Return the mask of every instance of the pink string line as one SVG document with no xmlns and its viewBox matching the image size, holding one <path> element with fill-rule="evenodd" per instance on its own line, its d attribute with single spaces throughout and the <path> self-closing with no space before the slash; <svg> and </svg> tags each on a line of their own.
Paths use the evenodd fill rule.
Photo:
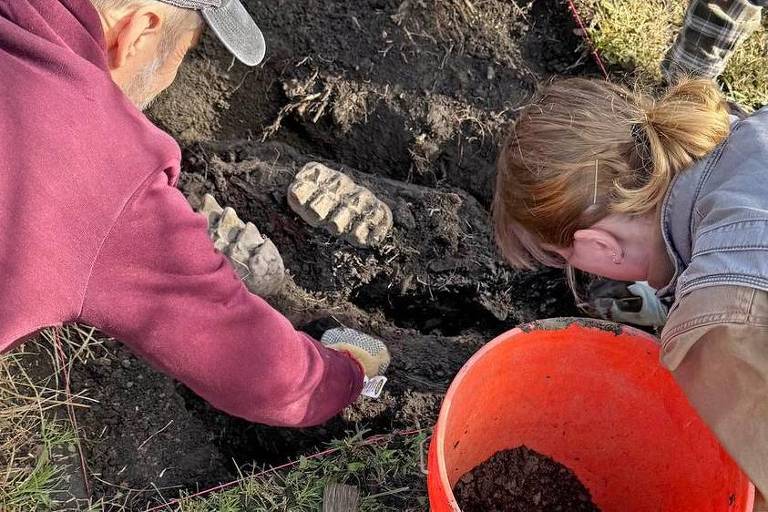
<svg viewBox="0 0 768 512">
<path fill-rule="evenodd" d="M 578 26 L 582 37 L 590 49 L 593 57 L 596 63 L 600 69 L 606 81 L 610 79 L 609 75 L 601 57 L 591 38 L 575 4 L 573 0 L 567 0 L 569 10 L 571 13 L 574 20 Z"/>
<path fill-rule="evenodd" d="M 180 498 L 174 499 L 162 505 L 159 505 L 145 510 L 145 512 L 154 512 L 167 509 L 183 502 L 183 501 L 200 497 L 219 491 L 229 489 L 236 486 L 249 479 L 256 478 L 275 472 L 295 466 L 301 463 L 301 460 L 297 460 L 265 470 L 261 472 L 249 475 L 230 482 L 224 483 L 208 489 Z M 385 441 L 390 441 L 397 437 L 407 437 L 419 434 L 428 429 L 413 429 L 411 430 L 396 431 L 389 434 L 385 434 L 373 436 L 360 443 L 358 446 L 367 446 L 379 443 Z M 310 460 L 319 459 L 338 452 L 343 448 L 331 448 L 309 456 L 303 457 L 304 460 Z"/>
</svg>

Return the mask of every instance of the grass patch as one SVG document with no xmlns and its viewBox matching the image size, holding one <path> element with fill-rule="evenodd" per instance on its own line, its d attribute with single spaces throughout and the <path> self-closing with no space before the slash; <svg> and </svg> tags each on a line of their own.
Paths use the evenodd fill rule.
<svg viewBox="0 0 768 512">
<path fill-rule="evenodd" d="M 84 500 L 71 496 L 64 468 L 58 464 L 61 452 L 75 455 L 79 440 L 66 412 L 66 406 L 84 407 L 88 399 L 81 396 L 66 396 L 64 379 L 72 365 L 81 364 L 104 355 L 106 350 L 90 328 L 72 326 L 56 331 L 45 331 L 38 339 L 9 354 L 0 357 L 0 511 L 131 510 L 118 497 L 112 502 Z M 427 432 L 366 438 L 364 431 L 345 439 L 333 442 L 322 457 L 305 456 L 289 468 L 277 471 L 253 471 L 245 475 L 231 488 L 199 497 L 188 496 L 162 509 L 177 512 L 311 512 L 321 511 L 325 487 L 329 482 L 355 485 L 361 492 L 360 510 L 364 512 L 424 511 L 428 509 L 425 477 L 421 472 L 421 451 Z M 56 355 L 55 343 L 61 344 L 65 355 L 64 360 Z M 168 503 L 159 490 L 151 500 Z"/>
<path fill-rule="evenodd" d="M 732 58 L 721 77 L 723 83 L 729 96 L 738 103 L 755 108 L 768 104 L 768 80 L 766 76 L 766 69 L 768 69 L 768 32 L 765 22 L 761 31 L 746 40 Z"/>
<path fill-rule="evenodd" d="M 64 403 L 65 398 L 60 391 L 40 382 L 28 372 L 25 361 L 38 356 L 38 346 L 30 346 L 31 352 L 17 352 L 0 357 L 0 510 L 43 510 L 51 508 L 51 497 L 62 485 L 60 473 L 51 462 L 52 449 L 69 444 L 73 438 L 72 432 L 64 423 L 53 420 L 52 410 Z"/>
<path fill-rule="evenodd" d="M 580 5 L 585 15 L 590 17 L 590 33 L 599 52 L 608 64 L 632 72 L 640 84 L 659 84 L 661 80 L 660 64 L 683 22 L 687 0 L 581 0 Z M 765 78 L 765 71 L 768 67 L 768 57 L 766 28 L 764 27 L 747 39 L 733 56 L 721 78 L 725 90 L 729 97 L 745 106 L 756 108 L 768 104 L 768 82 Z"/>
<path fill-rule="evenodd" d="M 54 496 L 61 495 L 67 487 L 63 477 L 62 468 L 57 466 L 52 458 L 52 453 L 59 448 L 67 449 L 75 445 L 75 434 L 66 422 L 52 422 L 42 421 L 40 425 L 40 444 L 36 453 L 29 454 L 35 458 L 34 464 L 22 471 L 19 466 L 9 465 L 16 471 L 11 471 L 4 483 L 4 490 L 0 490 L 0 509 L 9 511 L 14 510 L 22 511 L 35 510 L 56 510 Z"/>
<path fill-rule="evenodd" d="M 373 444 L 364 440 L 362 434 L 334 443 L 329 447 L 337 451 L 324 457 L 315 459 L 303 458 L 292 468 L 265 474 L 254 473 L 244 477 L 238 486 L 203 497 L 182 499 L 180 503 L 166 507 L 167 511 L 190 512 L 315 512 L 322 510 L 322 502 L 325 486 L 329 483 L 342 483 L 357 486 L 361 493 L 360 511 L 364 512 L 427 511 L 425 478 L 420 469 L 421 448 L 427 436 L 426 432 L 406 437 L 391 436 Z"/>
<path fill-rule="evenodd" d="M 30 342 L 10 354 L 0 356 L 0 511 L 61 510 L 59 500 L 68 488 L 61 467 L 57 467 L 55 454 L 73 450 L 78 441 L 75 430 L 62 412 L 68 404 L 82 407 L 82 396 L 68 397 L 63 388 L 62 376 L 69 365 L 87 359 L 95 345 L 92 330 L 75 326 L 58 330 L 58 337 L 69 359 L 65 367 L 56 357 L 52 341 L 54 337 L 53 331 L 45 331 L 38 341 Z"/>
</svg>

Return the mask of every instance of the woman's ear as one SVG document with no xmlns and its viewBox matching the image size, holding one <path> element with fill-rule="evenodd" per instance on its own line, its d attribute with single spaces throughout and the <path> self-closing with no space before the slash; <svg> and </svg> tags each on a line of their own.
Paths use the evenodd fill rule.
<svg viewBox="0 0 768 512">
<path fill-rule="evenodd" d="M 597 228 L 577 230 L 574 234 L 574 253 L 578 254 L 581 259 L 591 259 L 597 262 L 602 262 L 609 261 L 617 265 L 622 263 L 624 258 L 624 252 L 621 243 L 610 233 L 604 230 Z"/>
</svg>

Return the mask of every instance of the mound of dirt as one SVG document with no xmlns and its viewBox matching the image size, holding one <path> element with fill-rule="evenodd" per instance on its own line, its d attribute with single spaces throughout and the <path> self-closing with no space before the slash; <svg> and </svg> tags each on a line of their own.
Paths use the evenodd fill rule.
<svg viewBox="0 0 768 512">
<path fill-rule="evenodd" d="M 564 0 L 477 0 L 366 0 L 355 2 L 311 0 L 301 1 L 248 2 L 268 41 L 268 60 L 255 70 L 234 63 L 226 51 L 208 37 L 181 75 L 179 84 L 152 110 L 157 121 L 185 142 L 216 139 L 271 139 L 287 142 L 303 152 L 344 163 L 365 172 L 429 186 L 446 183 L 463 189 L 488 206 L 496 147 L 505 127 L 536 87 L 536 81 L 552 73 L 583 73 L 591 63 L 580 39 L 575 33 Z"/>
<path fill-rule="evenodd" d="M 502 262 L 494 245 L 488 213 L 474 197 L 459 189 L 443 187 L 439 189 L 416 185 L 364 173 L 333 162 L 324 163 L 343 171 L 355 181 L 371 190 L 392 209 L 395 224 L 392 235 L 374 250 L 359 249 L 320 230 L 312 228 L 291 211 L 286 200 L 286 192 L 299 168 L 313 159 L 281 143 L 219 142 L 191 148 L 186 154 L 187 172 L 182 180 L 182 187 L 194 206 L 203 193 L 213 193 L 221 202 L 235 208 L 243 218 L 253 222 L 281 251 L 286 267 L 293 275 L 297 284 L 306 290 L 352 303 L 364 309 L 381 311 L 397 326 L 416 329 L 425 334 L 457 335 L 469 329 L 488 334 L 555 309 L 558 301 L 550 291 L 563 281 L 544 279 L 539 275 L 515 273 Z M 513 292 L 527 289 L 524 298 Z"/>
<path fill-rule="evenodd" d="M 155 121 L 180 140 L 185 149 L 181 187 L 193 205 L 206 193 L 212 193 L 222 206 L 230 206 L 275 243 L 291 276 L 285 290 L 270 302 L 297 326 L 319 338 L 325 328 L 345 325 L 384 339 L 394 354 L 387 387 L 381 400 L 360 400 L 327 425 L 305 430 L 272 429 L 223 415 L 114 345 L 105 360 L 73 373 L 73 388 L 99 400 L 81 416 L 97 498 L 127 497 L 136 509 L 159 487 L 166 498 L 236 476 L 240 465 L 283 463 L 360 427 L 377 434 L 400 428 L 431 427 L 451 378 L 482 344 L 520 322 L 575 313 L 560 272 L 515 273 L 500 259 L 492 240 L 488 211 L 497 145 L 506 126 L 533 91 L 537 80 L 553 73 L 585 73 L 589 62 L 562 0 L 362 0 L 354 3 L 340 0 L 248 0 L 247 5 L 265 33 L 269 45 L 267 61 L 253 70 L 238 64 L 208 35 L 183 69 L 177 83 L 151 111 Z M 320 161 L 373 191 L 393 211 L 393 232 L 376 249 L 357 248 L 305 223 L 289 207 L 285 195 L 294 176 L 308 161 Z"/>
<path fill-rule="evenodd" d="M 454 374 L 481 344 L 518 323 L 568 310 L 562 279 L 545 274 L 533 275 L 513 272 L 501 261 L 492 241 L 488 214 L 476 199 L 459 189 L 435 189 L 375 176 L 326 161 L 329 167 L 343 170 L 351 179 L 371 190 L 392 209 L 395 221 L 391 235 L 377 248 L 361 249 L 306 224 L 289 208 L 286 193 L 296 174 L 311 159 L 287 145 L 275 143 L 223 142 L 194 146 L 185 154 L 186 172 L 181 186 L 194 205 L 203 192 L 212 193 L 252 222 L 279 247 L 292 280 L 285 291 L 270 301 L 296 324 L 317 337 L 327 328 L 345 324 L 384 339 L 392 350 L 393 364 L 389 372 L 390 381 L 383 401 L 362 401 L 345 413 L 344 418 L 318 430 L 307 430 L 308 439 L 298 440 L 295 431 L 274 429 L 270 435 L 286 442 L 273 450 L 260 441 L 264 428 L 242 423 L 212 412 L 207 417 L 216 424 L 227 423 L 229 432 L 245 430 L 241 437 L 230 434 L 225 451 L 227 456 L 270 452 L 279 460 L 288 445 L 302 450 L 320 438 L 341 434 L 356 421 L 382 429 L 430 426 L 442 396 Z M 526 289 L 525 296 L 513 294 L 513 290 Z M 205 404 L 198 403 L 200 410 L 209 410 Z"/>
<path fill-rule="evenodd" d="M 592 503 L 590 493 L 571 470 L 549 458 L 524 446 L 499 452 L 461 478 L 454 491 L 457 500 L 464 512 L 599 512 L 599 508 Z"/>
</svg>

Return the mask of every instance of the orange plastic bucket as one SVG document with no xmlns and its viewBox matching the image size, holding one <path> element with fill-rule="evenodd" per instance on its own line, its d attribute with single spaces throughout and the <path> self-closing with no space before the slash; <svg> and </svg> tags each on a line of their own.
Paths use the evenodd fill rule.
<svg viewBox="0 0 768 512">
<path fill-rule="evenodd" d="M 500 450 L 525 445 L 568 466 L 589 489 L 596 504 L 605 512 L 749 512 L 754 504 L 754 488 L 696 414 L 667 370 L 660 366 L 658 345 L 654 337 L 632 328 L 591 320 L 557 319 L 530 324 L 501 335 L 477 352 L 455 378 L 444 400 L 430 447 L 428 484 L 430 504 L 434 512 L 460 512 L 452 490 L 459 478 Z"/>
</svg>

